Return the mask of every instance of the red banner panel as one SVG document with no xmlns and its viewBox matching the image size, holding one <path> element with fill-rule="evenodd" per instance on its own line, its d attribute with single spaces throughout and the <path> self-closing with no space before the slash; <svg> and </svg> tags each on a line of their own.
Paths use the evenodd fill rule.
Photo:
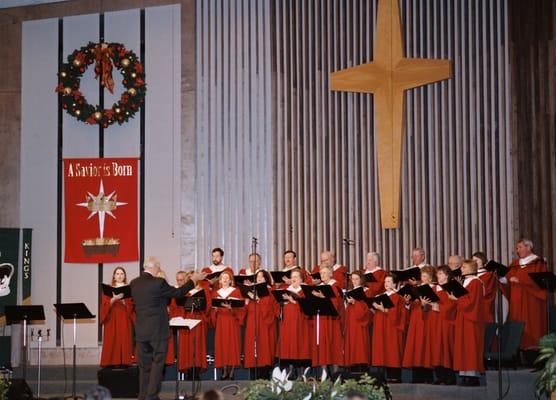
<svg viewBox="0 0 556 400">
<path fill-rule="evenodd" d="M 91 159 L 64 159 L 65 250 L 65 263 L 109 263 L 138 260 L 137 220 L 138 216 L 138 171 L 136 158 L 95 158 Z"/>
</svg>

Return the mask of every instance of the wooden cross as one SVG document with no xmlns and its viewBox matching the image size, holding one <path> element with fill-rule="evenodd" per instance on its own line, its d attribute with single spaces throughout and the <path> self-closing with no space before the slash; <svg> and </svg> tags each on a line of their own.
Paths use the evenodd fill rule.
<svg viewBox="0 0 556 400">
<path fill-rule="evenodd" d="M 331 73 L 330 90 L 366 93 L 374 94 L 375 135 L 377 151 L 379 182 L 379 191 L 381 207 L 381 220 L 383 228 L 397 228 L 399 224 L 402 145 L 405 112 L 404 107 L 404 91 L 413 88 L 449 78 L 451 74 L 451 60 L 404 58 L 400 14 L 398 0 L 379 0 L 378 7 L 374 57 L 374 61 Z"/>
</svg>

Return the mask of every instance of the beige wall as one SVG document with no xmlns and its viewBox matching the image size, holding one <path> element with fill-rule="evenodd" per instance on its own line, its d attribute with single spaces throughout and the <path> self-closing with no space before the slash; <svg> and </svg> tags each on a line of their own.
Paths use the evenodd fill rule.
<svg viewBox="0 0 556 400">
<path fill-rule="evenodd" d="M 195 0 L 170 1 L 164 0 L 141 1 L 137 0 L 113 0 L 109 1 L 89 0 L 76 0 L 56 4 L 11 8 L 0 10 L 0 189 L 0 227 L 19 227 L 20 179 L 20 132 L 21 110 L 21 27 L 22 21 L 147 7 L 161 5 L 181 3 L 182 75 L 182 187 L 193 187 L 195 175 L 195 57 Z M 182 199 L 182 249 L 186 263 L 193 263 L 186 256 L 194 257 L 194 198 L 192 190 L 185 190 Z"/>
</svg>

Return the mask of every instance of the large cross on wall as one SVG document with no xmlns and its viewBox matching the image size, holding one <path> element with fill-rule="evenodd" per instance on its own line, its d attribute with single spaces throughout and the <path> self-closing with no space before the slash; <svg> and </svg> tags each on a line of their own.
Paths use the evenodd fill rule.
<svg viewBox="0 0 556 400">
<path fill-rule="evenodd" d="M 374 52 L 374 61 L 331 73 L 330 90 L 373 94 L 374 102 L 375 139 L 377 152 L 379 189 L 382 228 L 397 228 L 399 224 L 402 149 L 405 111 L 404 94 L 406 90 L 449 78 L 451 74 L 451 60 L 408 58 L 404 58 L 400 14 L 398 0 L 379 0 L 378 5 Z"/>
</svg>

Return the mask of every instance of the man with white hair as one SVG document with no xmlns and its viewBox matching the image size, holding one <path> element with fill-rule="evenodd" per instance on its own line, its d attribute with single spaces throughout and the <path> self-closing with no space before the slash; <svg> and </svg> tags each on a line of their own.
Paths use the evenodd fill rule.
<svg viewBox="0 0 556 400">
<path fill-rule="evenodd" d="M 414 248 L 412 251 L 411 257 L 412 265 L 408 268 L 412 268 L 417 267 L 422 268 L 427 265 L 426 260 L 426 254 L 424 249 L 422 248 Z"/>
<path fill-rule="evenodd" d="M 193 273 L 190 278 L 182 287 L 176 288 L 169 285 L 165 279 L 157 277 L 161 270 L 159 261 L 153 257 L 148 257 L 144 263 L 144 272 L 138 277 L 131 281 L 130 285 L 132 297 L 135 305 L 136 316 L 135 333 L 139 357 L 140 379 L 140 387 L 139 400 L 156 400 L 160 391 L 164 365 L 168 347 L 168 340 L 170 335 L 167 308 L 168 299 L 175 297 L 183 297 L 188 292 L 195 287 L 197 281 L 204 279 L 205 274 Z"/>
<path fill-rule="evenodd" d="M 455 255 L 450 255 L 448 259 L 448 266 L 450 269 L 450 278 L 455 278 L 459 276 L 461 276 L 461 266 L 463 261 L 463 257 L 459 255 L 453 254 Z"/>
<path fill-rule="evenodd" d="M 368 252 L 366 258 L 366 266 L 363 272 L 366 278 L 367 282 L 366 284 L 370 291 L 369 296 L 376 296 L 384 292 L 384 280 L 387 274 L 387 273 L 384 269 L 380 267 L 380 257 L 379 253 L 375 252 Z M 375 281 L 370 282 L 367 278 L 370 274 L 374 277 Z"/>
<path fill-rule="evenodd" d="M 330 250 L 326 250 L 321 252 L 319 265 L 314 266 L 311 272 L 312 274 L 319 273 L 321 267 L 327 267 L 331 269 L 333 277 L 339 287 L 343 288 L 345 287 L 347 267 L 341 265 L 336 262 L 336 256 L 334 252 Z M 320 280 L 316 278 L 315 282 L 320 282 Z"/>
<path fill-rule="evenodd" d="M 531 240 L 523 238 L 516 243 L 515 251 L 518 257 L 511 262 L 509 271 L 504 278 L 500 279 L 502 283 L 509 285 L 510 292 L 509 307 L 509 315 L 508 319 L 512 321 L 521 321 L 525 323 L 520 345 L 520 349 L 525 350 L 538 347 L 539 339 L 547 333 L 547 301 L 546 292 L 538 287 L 534 281 L 530 277 L 529 273 L 548 271 L 546 261 L 533 253 L 533 244 Z"/>
</svg>

